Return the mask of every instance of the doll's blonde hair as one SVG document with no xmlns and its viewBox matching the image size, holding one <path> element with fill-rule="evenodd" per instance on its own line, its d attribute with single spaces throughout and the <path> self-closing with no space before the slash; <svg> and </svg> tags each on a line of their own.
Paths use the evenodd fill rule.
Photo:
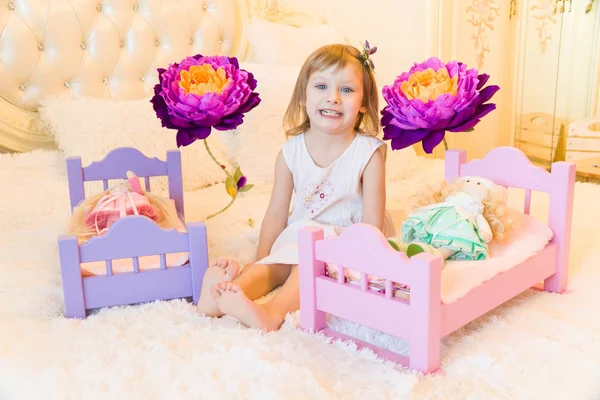
<svg viewBox="0 0 600 400">
<path fill-rule="evenodd" d="M 111 188 L 104 191 L 84 199 L 74 210 L 67 228 L 67 234 L 76 236 L 79 244 L 86 243 L 88 240 L 97 235 L 96 229 L 85 222 L 86 215 L 96 206 L 100 199 L 109 194 Z M 155 223 L 164 229 L 177 229 L 183 226 L 171 199 L 160 196 L 142 189 L 142 194 L 147 197 L 150 204 L 157 211 L 157 216 Z M 124 184 L 131 190 L 131 188 L 126 181 Z"/>
<path fill-rule="evenodd" d="M 506 240 L 515 227 L 515 220 L 511 211 L 503 198 L 493 197 L 483 201 L 483 215 L 489 224 L 493 234 L 494 239 L 500 242 Z M 443 202 L 448 197 L 460 191 L 464 182 L 462 179 L 458 179 L 449 184 L 444 181 L 440 182 L 436 187 L 426 186 L 425 188 L 409 198 L 409 204 L 412 209 Z"/>
<path fill-rule="evenodd" d="M 301 69 L 283 120 L 286 137 L 295 136 L 304 132 L 310 128 L 310 122 L 305 107 L 301 105 L 306 102 L 306 89 L 311 75 L 315 72 L 332 67 L 343 68 L 351 64 L 356 65 L 362 72 L 363 97 L 362 104 L 367 109 L 366 113 L 359 113 L 355 122 L 355 130 L 362 134 L 376 136 L 381 129 L 379 116 L 378 91 L 374 73 L 363 61 L 361 52 L 353 46 L 341 44 L 330 44 L 322 47 L 314 51 L 306 60 Z"/>
</svg>

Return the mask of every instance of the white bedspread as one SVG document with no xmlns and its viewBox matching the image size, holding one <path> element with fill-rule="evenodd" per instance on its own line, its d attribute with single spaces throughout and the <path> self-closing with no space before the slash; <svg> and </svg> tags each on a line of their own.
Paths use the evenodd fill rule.
<svg viewBox="0 0 600 400">
<path fill-rule="evenodd" d="M 56 152 L 36 152 L 17 156 L 0 155 L 0 185 L 12 189 L 0 197 L 0 349 L 0 398 L 107 398 L 114 394 L 128 398 L 247 398 L 250 393 L 259 398 L 295 398 L 300 393 L 312 399 L 407 398 L 413 399 L 520 398 L 592 399 L 599 391 L 600 319 L 589 317 L 600 312 L 597 290 L 600 277 L 597 224 L 600 219 L 600 209 L 595 206 L 600 195 L 599 185 L 576 183 L 569 291 L 562 296 L 531 290 L 441 340 L 444 374 L 422 377 L 378 359 L 369 351 L 358 351 L 350 344 L 329 342 L 326 338 L 298 331 L 299 312 L 289 314 L 281 330 L 267 335 L 247 329 L 231 318 L 212 319 L 199 316 L 192 305 L 182 300 L 104 309 L 83 321 L 65 319 L 56 238 L 70 217 L 63 156 Z M 270 187 L 258 187 L 240 197 L 229 211 L 208 221 L 210 256 L 231 255 L 246 261 L 252 259 Z M 388 208 L 401 206 L 419 185 L 444 178 L 441 162 L 426 161 L 414 176 L 388 185 Z M 229 199 L 222 185 L 185 194 L 187 219 L 193 221 L 224 206 Z M 328 323 L 335 330 L 404 354 L 408 352 L 407 342 L 334 317 Z M 532 211 L 535 218 L 543 221 L 547 216 L 547 195 L 532 194 Z M 512 207 L 522 205 L 523 195 L 516 195 Z"/>
</svg>

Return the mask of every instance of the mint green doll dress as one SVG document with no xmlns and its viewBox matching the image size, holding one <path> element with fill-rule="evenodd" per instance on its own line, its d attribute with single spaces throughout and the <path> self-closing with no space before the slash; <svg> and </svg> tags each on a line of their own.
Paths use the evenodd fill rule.
<svg viewBox="0 0 600 400">
<path fill-rule="evenodd" d="M 447 248 L 456 252 L 447 258 L 450 260 L 485 260 L 488 256 L 488 245 L 481 238 L 478 233 L 475 217 L 483 211 L 483 205 L 479 200 L 464 192 L 460 192 L 452 196 L 449 196 L 446 201 L 416 209 L 401 226 L 403 239 L 406 243 L 415 242 L 423 242 L 437 248 Z"/>
</svg>

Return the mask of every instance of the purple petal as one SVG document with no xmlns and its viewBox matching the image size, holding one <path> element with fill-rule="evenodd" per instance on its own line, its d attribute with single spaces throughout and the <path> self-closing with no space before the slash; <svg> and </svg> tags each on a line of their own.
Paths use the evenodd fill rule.
<svg viewBox="0 0 600 400">
<path fill-rule="evenodd" d="M 447 129 L 449 130 L 447 131 L 454 132 L 462 132 L 467 131 L 471 129 L 480 122 L 480 119 L 474 118 L 472 118 L 463 124 L 457 127 Z"/>
<path fill-rule="evenodd" d="M 492 85 L 494 86 L 489 86 L 480 91 L 478 100 L 479 104 L 483 104 L 484 103 L 493 97 L 493 96 L 500 88 L 496 85 Z"/>
<path fill-rule="evenodd" d="M 490 76 L 487 74 L 481 74 L 477 76 L 479 83 L 478 84 L 476 88 L 478 90 L 480 90 L 487 82 Z"/>
<path fill-rule="evenodd" d="M 427 154 L 431 154 L 436 146 L 444 139 L 445 133 L 442 129 L 438 131 L 435 131 L 426 136 L 423 140 L 422 145 L 423 149 Z"/>
<path fill-rule="evenodd" d="M 488 103 L 481 106 L 477 108 L 472 116 L 470 116 L 468 120 L 464 121 L 459 125 L 456 125 L 452 127 L 447 129 L 448 131 L 453 132 L 463 132 L 472 129 L 480 120 L 484 116 L 495 109 L 496 109 L 496 105 L 492 103 Z"/>
</svg>

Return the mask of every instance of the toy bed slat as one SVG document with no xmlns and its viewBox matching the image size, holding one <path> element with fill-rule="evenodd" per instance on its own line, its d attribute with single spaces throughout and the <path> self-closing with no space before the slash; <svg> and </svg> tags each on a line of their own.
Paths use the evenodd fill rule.
<svg viewBox="0 0 600 400">
<path fill-rule="evenodd" d="M 190 278 L 190 266 L 172 267 L 163 271 L 157 270 L 140 273 L 131 272 L 114 275 L 109 277 L 103 276 L 92 276 L 83 280 L 85 305 L 88 309 L 159 300 L 163 300 L 189 296 L 192 292 L 192 286 Z"/>
<path fill-rule="evenodd" d="M 115 259 L 154 255 L 164 253 L 175 253 L 187 251 L 189 246 L 187 234 L 173 230 L 167 231 L 162 229 L 146 216 L 128 216 L 118 220 L 105 235 L 92 238 L 85 244 L 80 247 L 80 255 L 82 263 Z M 143 232 L 143 240 L 131 240 L 132 237 L 139 237 L 139 232 Z"/>
<path fill-rule="evenodd" d="M 325 260 L 329 263 L 339 265 L 349 269 L 364 273 L 369 273 L 399 283 L 410 285 L 412 281 L 411 277 L 415 275 L 413 270 L 408 267 L 409 261 L 406 254 L 396 251 L 390 246 L 387 240 L 381 232 L 371 225 L 361 223 L 352 225 L 344 230 L 339 237 L 317 242 L 316 247 L 316 259 Z M 369 249 L 369 251 L 348 251 L 351 249 Z M 377 254 L 378 258 L 373 260 L 373 254 Z"/>
<path fill-rule="evenodd" d="M 135 273 L 139 273 L 140 271 L 139 262 L 139 258 L 137 257 L 133 257 L 132 260 L 133 265 L 133 269 Z"/>
<path fill-rule="evenodd" d="M 497 275 L 486 283 L 473 289 L 463 297 L 455 302 L 442 305 L 442 336 L 449 334 L 505 302 L 507 298 L 511 298 L 536 285 L 554 274 L 556 267 L 555 263 L 558 246 L 554 244 L 550 244 L 534 257 L 504 272 Z M 492 293 L 501 291 L 506 294 L 504 299 L 489 294 Z"/>
<path fill-rule="evenodd" d="M 549 192 L 551 185 L 550 173 L 542 167 L 533 165 L 523 152 L 513 147 L 504 146 L 493 149 L 483 159 L 475 159 L 466 163 L 466 153 L 462 150 L 448 150 L 446 153 L 446 165 L 445 176 L 447 183 L 460 176 L 479 176 L 487 178 L 498 184 L 516 188 L 529 189 L 537 191 Z"/>
<path fill-rule="evenodd" d="M 316 290 L 319 294 L 316 299 L 316 308 L 322 311 L 357 323 L 366 325 L 389 334 L 407 338 L 410 330 L 409 308 L 406 301 L 401 299 L 386 299 L 383 294 L 372 291 L 363 291 L 359 287 L 349 284 L 340 284 L 328 277 L 318 277 L 316 281 Z M 386 315 L 394 318 L 381 318 Z"/>
<path fill-rule="evenodd" d="M 563 162 L 558 162 L 552 165 L 552 175 L 553 179 L 550 191 L 549 209 L 548 218 L 548 224 L 554 233 L 552 243 L 558 244 L 557 259 L 558 267 L 555 274 L 544 281 L 544 289 L 550 291 L 560 293 L 567 289 L 571 234 L 573 205 L 574 199 L 574 185 L 576 177 L 576 168 L 575 164 Z"/>
</svg>

